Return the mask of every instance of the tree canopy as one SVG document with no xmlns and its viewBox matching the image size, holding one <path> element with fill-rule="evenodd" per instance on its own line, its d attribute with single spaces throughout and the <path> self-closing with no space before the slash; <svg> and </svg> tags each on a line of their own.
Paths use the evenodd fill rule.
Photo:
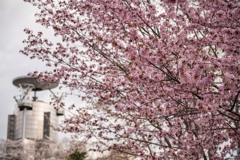
<svg viewBox="0 0 240 160">
<path fill-rule="evenodd" d="M 67 159 L 68 160 L 84 160 L 86 158 L 86 154 L 88 153 L 84 152 L 80 152 L 76 150 L 72 153 L 71 153 Z"/>
<path fill-rule="evenodd" d="M 240 26 L 240 6 L 238 0 L 105 0 L 24 0 L 38 7 L 39 11 L 36 15 L 38 23 L 48 28 L 53 28 L 55 36 L 62 38 L 60 42 L 55 43 L 44 37 L 41 32 L 35 33 L 29 29 L 24 29 L 29 37 L 23 42 L 27 45 L 21 52 L 33 58 L 37 58 L 43 61 L 52 68 L 52 71 L 30 73 L 33 76 L 38 77 L 40 81 L 58 81 L 70 89 L 70 94 L 75 94 L 88 103 L 88 106 L 70 106 L 76 111 L 72 117 L 66 118 L 60 130 L 78 134 L 88 139 L 97 139 L 101 142 L 95 150 L 101 151 L 113 149 L 141 158 L 150 159 L 223 159 L 227 154 L 237 149 L 240 138 L 239 122 L 240 66 L 239 38 Z M 64 103 L 56 103 L 56 107 L 62 107 Z"/>
</svg>

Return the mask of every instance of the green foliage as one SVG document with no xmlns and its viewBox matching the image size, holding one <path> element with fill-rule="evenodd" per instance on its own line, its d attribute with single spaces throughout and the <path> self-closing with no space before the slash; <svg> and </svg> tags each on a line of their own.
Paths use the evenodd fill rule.
<svg viewBox="0 0 240 160">
<path fill-rule="evenodd" d="M 70 154 L 67 160 L 84 160 L 87 156 L 87 152 L 80 152 L 77 150 L 76 150 L 71 154 Z"/>
</svg>

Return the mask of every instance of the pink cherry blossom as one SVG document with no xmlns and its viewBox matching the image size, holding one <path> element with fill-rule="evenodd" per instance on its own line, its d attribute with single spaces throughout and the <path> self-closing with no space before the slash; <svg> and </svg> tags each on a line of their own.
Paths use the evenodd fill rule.
<svg viewBox="0 0 240 160">
<path fill-rule="evenodd" d="M 45 62 L 47 66 L 52 67 L 53 72 L 33 72 L 32 76 L 38 77 L 40 81 L 59 81 L 65 87 L 69 87 L 72 95 L 76 95 L 86 102 L 87 106 L 76 106 L 68 108 L 74 113 L 72 117 L 66 118 L 59 130 L 84 137 L 88 140 L 93 139 L 99 139 L 99 146 L 93 150 L 102 151 L 112 149 L 120 151 L 142 159 L 223 159 L 228 153 L 236 151 L 240 138 L 239 126 L 240 116 L 239 112 L 240 94 L 240 62 L 239 47 L 240 9 L 238 0 L 225 1 L 221 0 L 164 0 L 160 1 L 150 0 L 121 0 L 78 0 L 60 1 L 24 0 L 31 3 L 39 8 L 39 12 L 36 16 L 37 22 L 46 27 L 53 28 L 55 36 L 60 37 L 63 41 L 56 44 L 44 38 L 41 32 L 35 34 L 31 29 L 24 29 L 28 37 L 24 42 L 26 47 L 20 52 L 32 58 L 36 58 Z"/>
</svg>

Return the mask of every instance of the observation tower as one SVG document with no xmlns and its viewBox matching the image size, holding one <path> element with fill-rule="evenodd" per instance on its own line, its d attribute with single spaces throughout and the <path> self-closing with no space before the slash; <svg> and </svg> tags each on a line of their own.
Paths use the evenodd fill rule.
<svg viewBox="0 0 240 160">
<path fill-rule="evenodd" d="M 50 90 L 57 87 L 59 83 L 40 82 L 35 78 L 27 76 L 21 76 L 23 77 L 18 77 L 13 80 L 13 85 L 20 89 L 21 95 L 14 97 L 15 101 L 17 102 L 13 114 L 8 116 L 8 122 L 7 139 L 14 140 L 24 139 L 35 140 L 42 140 L 47 139 L 53 141 L 57 141 L 57 133 L 49 125 L 57 126 L 58 122 L 58 117 L 64 115 L 63 110 L 56 110 L 53 106 L 46 102 L 39 100 L 38 101 L 37 92 L 49 90 L 53 95 L 54 93 Z M 29 97 L 32 93 L 33 97 Z"/>
</svg>

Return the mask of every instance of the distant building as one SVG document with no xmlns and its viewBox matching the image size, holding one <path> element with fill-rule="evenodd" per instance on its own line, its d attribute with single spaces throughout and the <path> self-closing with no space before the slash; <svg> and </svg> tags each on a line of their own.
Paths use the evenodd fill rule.
<svg viewBox="0 0 240 160">
<path fill-rule="evenodd" d="M 28 100 L 23 102 L 23 106 L 19 107 L 18 105 L 15 106 L 15 110 L 13 115 L 9 115 L 8 118 L 8 123 L 7 138 L 13 140 L 17 140 L 25 138 L 30 139 L 38 139 L 36 140 L 44 139 L 48 139 L 53 141 L 57 141 L 57 134 L 50 126 L 50 122 L 52 126 L 57 126 L 58 122 L 58 115 L 62 115 L 54 109 L 54 107 L 45 102 L 37 100 L 36 101 L 32 101 Z"/>
<path fill-rule="evenodd" d="M 35 78 L 25 76 L 23 77 L 19 77 L 13 80 L 13 84 L 18 87 L 22 90 L 22 95 L 18 96 L 19 97 L 14 97 L 17 103 L 13 114 L 8 116 L 7 139 L 14 140 L 18 140 L 22 139 L 24 144 L 31 144 L 31 146 L 37 146 L 36 142 L 43 140 L 57 141 L 57 132 L 53 130 L 53 128 L 49 125 L 57 126 L 58 122 L 58 116 L 63 115 L 63 109 L 57 110 L 51 105 L 43 101 L 38 100 L 36 96 L 36 91 L 49 90 L 53 88 L 57 87 L 58 83 L 42 83 L 38 82 Z M 33 155 L 35 151 L 35 147 L 31 147 L 31 151 L 28 149 L 31 156 L 27 159 L 34 159 Z M 31 100 L 28 96 L 33 90 L 34 96 Z M 22 149 L 26 152 L 26 147 Z"/>
</svg>

